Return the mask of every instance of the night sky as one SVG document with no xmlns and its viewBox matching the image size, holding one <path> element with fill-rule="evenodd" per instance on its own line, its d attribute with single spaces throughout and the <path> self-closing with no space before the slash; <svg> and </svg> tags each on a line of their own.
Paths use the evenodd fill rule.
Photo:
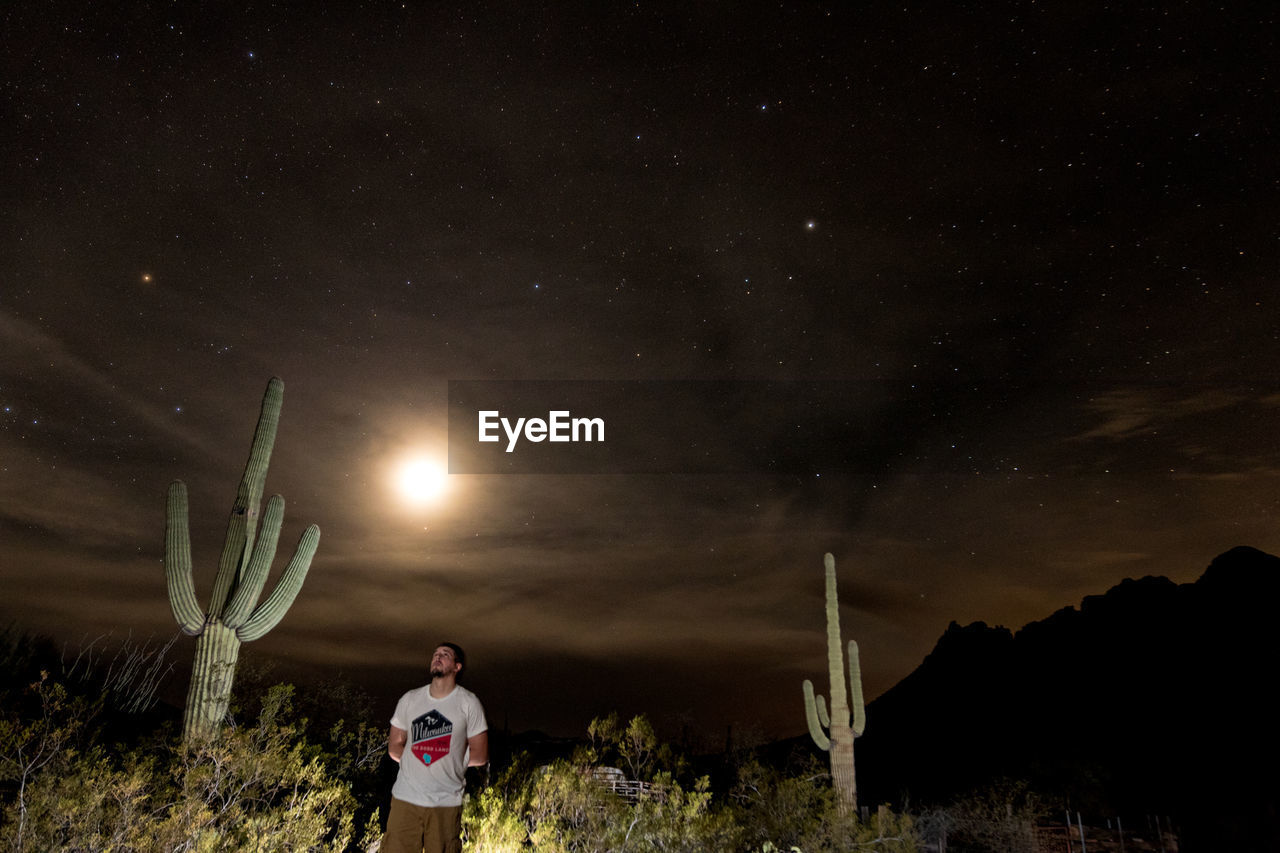
<svg viewBox="0 0 1280 853">
<path fill-rule="evenodd" d="M 1274 14 L 1268 4 L 866 3 L 260 4 L 239 12 L 186 4 L 8 3 L 0 14 L 4 177 L 0 192 L 0 619 L 74 644 L 105 632 L 166 641 L 174 632 L 162 572 L 165 488 L 177 477 L 190 486 L 197 594 L 205 603 L 267 378 L 282 377 L 286 401 L 266 489 L 287 499 L 282 552 L 314 521 L 323 535 L 307 584 L 281 625 L 240 655 L 300 683 L 335 674 L 366 684 L 386 704 L 422 679 L 431 647 L 450 638 L 469 650 L 467 678 L 497 725 L 579 734 L 591 716 L 614 708 L 721 738 L 726 725 L 772 737 L 803 732 L 802 677 L 826 687 L 822 552 L 836 553 L 845 635 L 859 640 L 868 699 L 911 672 L 951 620 L 1020 626 L 1127 578 L 1160 573 L 1184 583 L 1237 543 L 1280 552 L 1280 338 L 1277 317 L 1280 158 Z M 844 446 L 848 465 L 760 464 L 744 473 L 454 475 L 435 504 L 407 502 L 394 479 L 408 458 L 447 458 L 449 380 L 838 380 L 871 392 L 824 425 L 808 420 L 789 442 Z M 188 666 L 194 642 L 182 639 L 171 655 Z M 714 444 L 716 424 L 690 423 Z"/>
</svg>

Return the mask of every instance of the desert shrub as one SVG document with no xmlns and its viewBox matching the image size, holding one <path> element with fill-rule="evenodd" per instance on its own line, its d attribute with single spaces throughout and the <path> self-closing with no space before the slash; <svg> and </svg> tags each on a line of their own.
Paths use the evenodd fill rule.
<svg viewBox="0 0 1280 853">
<path fill-rule="evenodd" d="M 809 841 L 826 816 L 834 812 L 834 797 L 828 776 L 812 758 L 794 763 L 789 772 L 782 772 L 753 758 L 747 758 L 737 767 L 737 778 L 729 794 L 735 802 L 745 841 L 754 847 L 770 844 L 783 851 Z"/>
<path fill-rule="evenodd" d="M 632 806 L 621 849 L 639 851 L 671 851 L 675 853 L 698 853 L 709 850 L 731 850 L 736 848 L 741 832 L 732 809 L 718 807 L 713 803 L 708 776 L 699 777 L 692 784 L 683 786 L 669 773 L 659 773 L 653 780 L 651 789 Z"/>
<path fill-rule="evenodd" d="M 523 815 L 529 838 L 535 850 L 551 853 L 601 853 L 618 849 L 622 841 L 629 810 L 627 803 L 601 786 L 583 765 L 561 760 L 541 769 L 532 780 Z"/>
<path fill-rule="evenodd" d="M 570 757 L 537 768 L 519 760 L 491 787 L 470 798 L 464 813 L 468 850 L 501 853 L 525 849 L 549 853 L 629 853 L 633 851 L 672 851 L 678 853 L 736 849 L 737 827 L 730 812 L 714 804 L 708 777 L 689 778 L 686 763 L 668 746 L 660 743 L 649 721 L 641 715 L 622 726 L 615 715 L 593 720 L 588 730 L 588 742 Z M 624 798 L 603 782 L 605 768 L 624 766 L 633 781 L 643 781 L 643 789 Z"/>
<path fill-rule="evenodd" d="M 260 712 L 252 725 L 229 724 L 218 737 L 188 747 L 169 735 L 131 747 L 102 745 L 90 737 L 95 704 L 69 695 L 63 686 L 46 678 L 30 687 L 32 713 L 9 707 L 0 723 L 1 837 L 10 850 L 142 851 L 285 850 L 345 850 L 354 842 L 353 819 L 357 805 L 342 772 L 352 760 L 324 750 L 304 737 L 304 722 L 291 714 L 291 687 L 272 688 L 262 699 Z"/>
<path fill-rule="evenodd" d="M 59 659 L 59 680 L 77 689 L 79 693 L 99 696 L 107 708 L 126 714 L 140 714 L 156 706 L 160 686 L 173 669 L 173 664 L 167 661 L 168 654 L 182 634 L 178 632 L 163 644 L 156 644 L 150 639 L 138 643 L 131 635 L 116 643 L 110 633 L 83 642 L 73 651 L 64 646 Z"/>
<path fill-rule="evenodd" d="M 55 779 L 78 759 L 78 746 L 89 723 L 99 710 L 98 705 L 68 694 L 64 686 L 50 678 L 48 672 L 41 672 L 38 680 L 29 685 L 25 691 L 7 690 L 0 726 L 0 792 L 3 796 L 3 808 L 0 812 L 0 835 L 12 850 L 45 849 L 38 839 L 50 805 L 47 801 L 44 782 L 48 779 Z"/>
<path fill-rule="evenodd" d="M 1035 824 L 1047 815 L 1046 803 L 1023 781 L 1000 780 L 987 787 L 962 796 L 945 808 L 931 810 L 922 815 L 923 837 L 930 839 L 945 837 L 948 850 L 960 853 L 1028 853 L 1035 850 Z"/>
<path fill-rule="evenodd" d="M 464 804 L 464 824 L 466 828 L 467 848 L 474 853 L 516 853 L 525 849 L 528 838 L 528 832 L 520 799 L 512 800 L 503 789 L 496 786 L 486 789 L 468 798 Z"/>
<path fill-rule="evenodd" d="M 864 820 L 842 813 L 828 773 L 812 756 L 794 761 L 785 773 L 749 758 L 738 767 L 736 781 L 730 793 L 738 805 L 737 816 L 744 840 L 751 851 L 801 851 L 805 853 L 834 853 L 838 851 L 884 851 L 888 853 L 915 853 L 920 843 L 912 819 L 881 808 Z"/>
<path fill-rule="evenodd" d="M 615 714 L 594 720 L 588 730 L 588 742 L 571 757 L 537 768 L 518 762 L 498 779 L 494 786 L 471 797 L 464 812 L 468 849 L 485 853 L 513 853 L 522 849 L 543 853 L 702 853 L 706 851 L 804 851 L 884 851 L 888 853 L 913 853 L 917 848 L 911 819 L 883 811 L 866 822 L 840 815 L 827 773 L 811 760 L 802 762 L 797 772 L 783 773 L 752 759 L 740 764 L 735 785 L 726 797 L 714 795 L 709 777 L 691 774 L 689 762 L 661 743 L 643 716 L 621 726 Z M 619 765 L 644 782 L 639 791 L 633 785 L 624 798 L 603 782 L 614 777 L 606 771 Z"/>
<path fill-rule="evenodd" d="M 508 853 L 528 847 L 540 853 L 626 853 L 633 851 L 670 851 L 674 853 L 700 853 L 707 850 L 735 850 L 738 828 L 729 812 L 714 807 L 706 776 L 684 786 L 668 772 L 657 772 L 643 795 L 632 801 L 617 796 L 592 774 L 592 768 L 564 759 L 533 771 L 521 788 L 495 786 L 470 799 L 464 815 L 469 849 L 486 853 Z"/>
<path fill-rule="evenodd" d="M 345 849 L 351 840 L 353 815 L 356 804 L 347 785 L 333 779 L 320 750 L 304 739 L 302 724 L 289 718 L 292 687 L 282 686 L 269 690 L 254 726 L 229 727 L 217 737 L 190 747 L 176 746 L 171 753 L 172 800 L 157 828 L 158 849 L 214 850 L 231 848 L 244 851 Z"/>
</svg>

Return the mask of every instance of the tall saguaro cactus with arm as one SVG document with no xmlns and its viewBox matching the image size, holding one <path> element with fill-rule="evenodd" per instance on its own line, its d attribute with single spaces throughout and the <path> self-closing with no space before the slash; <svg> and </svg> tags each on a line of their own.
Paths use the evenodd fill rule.
<svg viewBox="0 0 1280 853">
<path fill-rule="evenodd" d="M 832 776 L 842 810 L 851 813 L 857 809 L 854 751 L 854 739 L 862 734 L 865 726 L 865 715 L 857 643 L 851 640 L 848 644 L 848 685 L 852 699 L 852 711 L 847 697 L 842 652 L 834 556 L 828 552 L 824 557 L 825 573 L 828 658 L 831 698 L 829 716 L 822 695 L 815 696 L 812 682 L 804 679 L 803 688 L 809 733 L 820 750 L 829 751 Z M 829 736 L 822 731 L 827 728 Z"/>
<path fill-rule="evenodd" d="M 284 499 L 277 494 L 269 499 L 259 535 L 258 516 L 267 470 L 275 438 L 283 396 L 283 382 L 274 376 L 267 385 L 249 459 L 233 506 L 209 608 L 202 613 L 194 591 L 188 519 L 188 498 L 185 484 L 177 479 L 169 487 L 167 502 L 165 569 L 169 600 L 175 619 L 185 634 L 197 637 L 195 660 L 185 709 L 183 737 L 187 742 L 215 734 L 225 716 L 241 644 L 262 637 L 280 621 L 302 586 L 319 542 L 319 528 L 313 524 L 303 533 L 293 557 L 266 601 L 258 604 L 277 547 L 284 511 Z"/>
</svg>

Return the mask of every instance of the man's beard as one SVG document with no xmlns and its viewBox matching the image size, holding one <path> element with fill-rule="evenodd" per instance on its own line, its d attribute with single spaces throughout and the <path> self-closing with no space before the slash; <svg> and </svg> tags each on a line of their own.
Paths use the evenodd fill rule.
<svg viewBox="0 0 1280 853">
<path fill-rule="evenodd" d="M 433 680 L 436 678 L 440 678 L 444 676 L 445 672 L 442 668 L 437 666 L 433 666 L 430 670 L 429 674 Z"/>
</svg>

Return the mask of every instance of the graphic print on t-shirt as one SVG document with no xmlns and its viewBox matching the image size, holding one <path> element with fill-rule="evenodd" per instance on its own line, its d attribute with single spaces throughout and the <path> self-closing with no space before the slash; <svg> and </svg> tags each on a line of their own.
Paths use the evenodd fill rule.
<svg viewBox="0 0 1280 853">
<path fill-rule="evenodd" d="M 444 757 L 449 753 L 453 727 L 450 721 L 434 709 L 415 719 L 412 724 L 411 739 L 411 752 L 426 765 L 437 759 Z"/>
</svg>

